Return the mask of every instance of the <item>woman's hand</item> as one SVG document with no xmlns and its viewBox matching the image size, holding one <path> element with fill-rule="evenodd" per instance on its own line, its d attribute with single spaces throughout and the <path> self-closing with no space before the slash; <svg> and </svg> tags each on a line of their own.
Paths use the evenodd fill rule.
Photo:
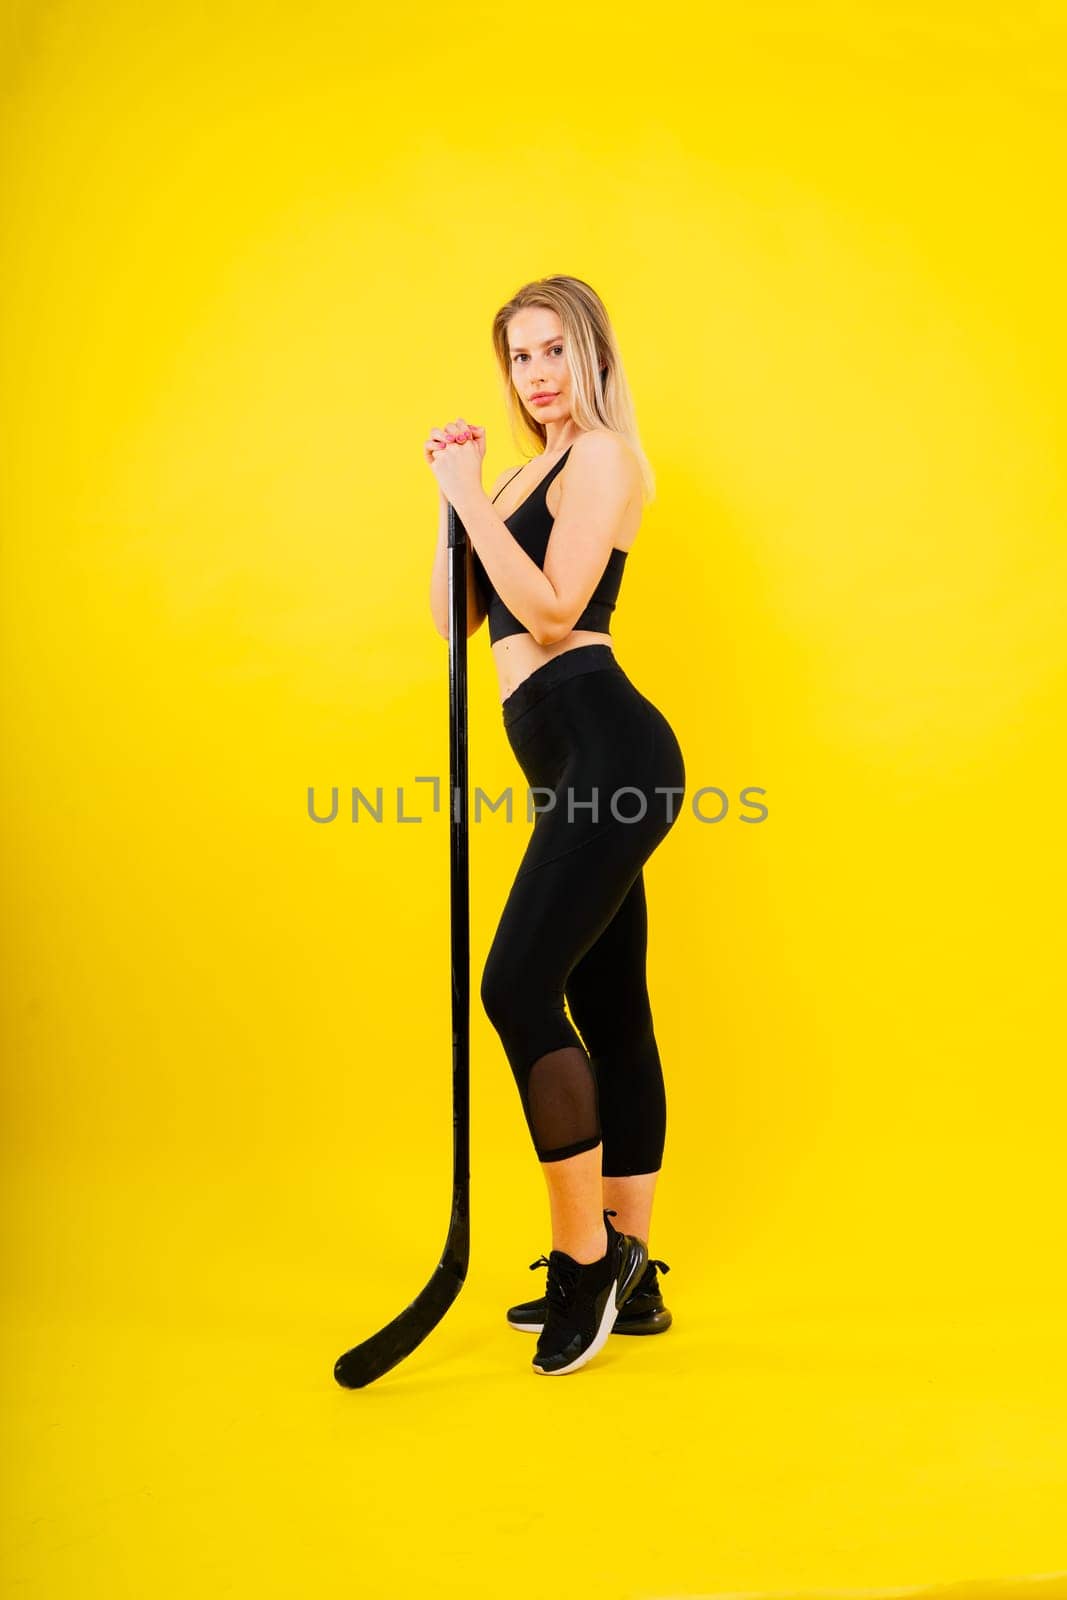
<svg viewBox="0 0 1067 1600">
<path fill-rule="evenodd" d="M 454 503 L 456 498 L 476 488 L 481 488 L 481 470 L 486 448 L 486 430 L 458 419 L 442 429 L 432 430 L 424 446 L 424 455 L 436 478 L 443 497 Z"/>
</svg>

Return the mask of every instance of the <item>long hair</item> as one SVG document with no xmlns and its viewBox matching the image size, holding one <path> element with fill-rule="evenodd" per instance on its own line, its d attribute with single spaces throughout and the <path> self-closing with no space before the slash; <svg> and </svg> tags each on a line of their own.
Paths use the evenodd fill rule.
<svg viewBox="0 0 1067 1600">
<path fill-rule="evenodd" d="M 572 380 L 572 418 L 581 431 L 603 426 L 626 437 L 639 463 L 646 505 L 655 497 L 655 475 L 640 443 L 632 398 L 614 333 L 604 304 L 589 284 L 573 276 L 558 275 L 525 283 L 495 314 L 492 332 L 493 346 L 503 380 L 505 403 L 514 440 L 523 454 L 532 442 L 543 452 L 548 430 L 528 413 L 515 388 L 507 339 L 507 325 L 516 312 L 531 306 L 555 310 L 562 324 L 564 352 Z"/>
</svg>

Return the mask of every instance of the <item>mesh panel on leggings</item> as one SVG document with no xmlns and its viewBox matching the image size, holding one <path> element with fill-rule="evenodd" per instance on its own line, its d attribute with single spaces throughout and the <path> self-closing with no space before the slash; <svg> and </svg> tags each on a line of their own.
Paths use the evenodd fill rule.
<svg viewBox="0 0 1067 1600">
<path fill-rule="evenodd" d="M 596 1076 L 585 1050 L 570 1045 L 539 1056 L 530 1069 L 527 1085 L 527 1116 L 539 1158 L 542 1162 L 560 1160 L 596 1146 L 600 1141 L 599 1111 Z"/>
</svg>

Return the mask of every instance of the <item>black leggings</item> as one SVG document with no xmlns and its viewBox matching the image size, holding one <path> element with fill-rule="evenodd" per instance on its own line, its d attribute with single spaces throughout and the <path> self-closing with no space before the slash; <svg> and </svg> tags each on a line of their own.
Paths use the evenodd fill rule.
<svg viewBox="0 0 1067 1600">
<path fill-rule="evenodd" d="M 484 967 L 480 997 L 516 1076 L 528 1127 L 540 1161 L 557 1161 L 603 1144 L 602 1173 L 619 1177 L 660 1170 L 666 1126 L 665 1091 L 646 982 L 647 918 L 643 865 L 674 824 L 683 803 L 686 771 L 678 741 L 663 714 L 635 688 L 607 644 L 574 647 L 535 669 L 502 704 L 505 730 L 539 812 Z"/>
</svg>

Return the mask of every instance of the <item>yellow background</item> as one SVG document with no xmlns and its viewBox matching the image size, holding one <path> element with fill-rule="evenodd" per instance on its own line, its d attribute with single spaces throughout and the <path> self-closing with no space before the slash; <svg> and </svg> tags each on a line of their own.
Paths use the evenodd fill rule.
<svg viewBox="0 0 1067 1600">
<path fill-rule="evenodd" d="M 1067 37 L 1054 7 L 923 3 L 537 7 L 56 1 L 4 8 L 3 59 L 5 982 L 5 1582 L 20 1596 L 653 1596 L 884 1591 L 1060 1573 L 1027 1594 L 1067 1593 L 1062 1031 L 1065 345 L 1059 227 Z M 558 271 L 591 281 L 612 313 L 659 492 L 635 543 L 614 634 L 620 662 L 677 729 L 691 787 L 722 786 L 733 807 L 715 827 L 685 814 L 649 867 L 650 986 L 669 1092 L 668 1156 L 651 1233 L 676 1325 L 663 1339 L 620 1340 L 568 1383 L 544 1384 L 502 1311 L 543 1282 L 526 1265 L 550 1244 L 543 1188 L 505 1059 L 477 1001 L 477 978 L 527 833 L 498 814 L 472 828 L 473 1261 L 449 1317 L 405 1365 L 357 1394 L 333 1385 L 333 1358 L 400 1309 L 429 1275 L 446 1230 L 451 1155 L 447 812 L 431 813 L 417 775 L 447 775 L 447 650 L 428 614 L 437 488 L 420 455 L 428 429 L 459 415 L 488 427 L 486 482 L 519 459 L 505 428 L 488 338 L 493 310 L 527 279 Z M 470 641 L 471 784 L 520 792 L 484 629 Z M 384 786 L 389 821 L 313 825 L 305 794 Z M 766 789 L 767 822 L 738 821 L 744 786 Z"/>
</svg>

